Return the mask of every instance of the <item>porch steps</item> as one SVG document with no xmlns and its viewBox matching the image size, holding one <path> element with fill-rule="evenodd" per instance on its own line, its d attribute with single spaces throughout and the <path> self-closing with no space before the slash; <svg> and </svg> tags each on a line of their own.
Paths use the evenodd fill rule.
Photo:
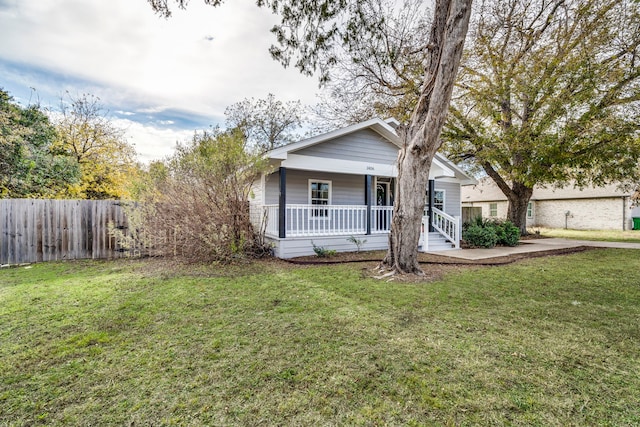
<svg viewBox="0 0 640 427">
<path fill-rule="evenodd" d="M 429 232 L 428 240 L 429 244 L 428 252 L 435 251 L 439 251 L 450 250 L 455 249 L 455 245 L 450 242 L 443 237 L 440 233 L 436 232 Z"/>
</svg>

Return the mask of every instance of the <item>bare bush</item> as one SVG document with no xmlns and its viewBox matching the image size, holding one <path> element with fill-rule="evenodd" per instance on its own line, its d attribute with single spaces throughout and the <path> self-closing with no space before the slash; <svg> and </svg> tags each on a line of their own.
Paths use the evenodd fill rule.
<svg viewBox="0 0 640 427">
<path fill-rule="evenodd" d="M 267 167 L 266 161 L 259 156 L 248 153 L 244 150 L 244 142 L 240 132 L 222 132 L 215 130 L 211 132 L 196 133 L 190 142 L 178 146 L 174 155 L 165 162 L 153 164 L 146 180 L 140 191 L 141 203 L 136 207 L 139 224 L 132 224 L 136 229 L 137 238 L 128 243 L 142 248 L 150 255 L 180 257 L 192 262 L 230 262 L 238 258 L 249 256 L 262 256 L 270 252 L 258 230 L 254 229 L 250 219 L 248 199 L 254 182 Z"/>
</svg>

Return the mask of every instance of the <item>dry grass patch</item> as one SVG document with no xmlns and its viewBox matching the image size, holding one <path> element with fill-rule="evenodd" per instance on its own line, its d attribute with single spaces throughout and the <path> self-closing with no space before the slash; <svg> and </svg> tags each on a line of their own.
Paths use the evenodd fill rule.
<svg viewBox="0 0 640 427">
<path fill-rule="evenodd" d="M 624 231 L 620 230 L 583 230 L 561 229 L 536 228 L 528 231 L 533 232 L 538 232 L 541 236 L 548 237 L 574 239 L 580 240 L 601 241 L 625 242 L 636 243 L 640 243 L 640 231 L 636 230 L 628 230 Z"/>
</svg>

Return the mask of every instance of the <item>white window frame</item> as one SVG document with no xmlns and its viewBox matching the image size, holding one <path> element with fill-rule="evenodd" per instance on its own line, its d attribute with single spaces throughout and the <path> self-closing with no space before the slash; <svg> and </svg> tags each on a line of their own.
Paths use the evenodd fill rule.
<svg viewBox="0 0 640 427">
<path fill-rule="evenodd" d="M 446 200 L 446 190 L 442 189 L 434 189 L 434 207 L 441 210 L 441 211 L 445 212 Z M 435 193 L 437 192 L 441 192 L 442 194 L 442 208 L 438 208 L 436 205 L 435 200 Z M 428 189 L 425 194 L 426 194 L 426 198 L 423 215 L 427 215 L 428 214 L 429 204 Z"/>
<path fill-rule="evenodd" d="M 326 208 L 326 215 L 315 215 L 315 210 L 314 206 L 326 206 L 331 205 L 332 201 L 332 181 L 324 179 L 308 179 L 308 204 L 312 206 L 313 209 L 311 209 L 310 218 L 319 219 L 329 219 L 328 208 Z M 328 196 L 327 205 L 314 205 L 312 195 L 312 183 L 328 184 Z M 322 199 L 316 199 L 319 200 L 324 200 Z"/>
<path fill-rule="evenodd" d="M 434 207 L 444 212 L 445 211 L 446 201 L 446 190 L 442 189 L 434 189 Z M 440 208 L 439 209 L 436 205 L 435 199 L 436 201 L 435 196 L 437 192 L 441 192 L 442 194 L 442 207 Z"/>
<path fill-rule="evenodd" d="M 498 203 L 489 203 L 489 217 L 497 217 L 498 209 Z M 495 212 L 493 213 L 492 214 L 493 210 L 492 206 L 495 206 Z"/>
<path fill-rule="evenodd" d="M 532 219 L 534 214 L 534 206 L 532 201 L 529 201 L 527 207 L 527 213 L 526 218 L 528 219 Z"/>
</svg>

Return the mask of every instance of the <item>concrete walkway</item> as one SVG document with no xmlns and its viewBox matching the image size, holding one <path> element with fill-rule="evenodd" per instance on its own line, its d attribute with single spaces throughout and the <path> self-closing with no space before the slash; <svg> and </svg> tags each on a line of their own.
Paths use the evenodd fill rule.
<svg viewBox="0 0 640 427">
<path fill-rule="evenodd" d="M 430 253 L 455 258 L 471 260 L 481 260 L 507 256 L 515 254 L 538 252 L 579 247 L 583 246 L 607 248 L 617 248 L 640 249 L 640 243 L 608 242 L 576 240 L 557 238 L 541 238 L 521 241 L 521 245 L 514 247 L 497 247 L 489 249 L 465 249 L 427 252 Z"/>
</svg>

